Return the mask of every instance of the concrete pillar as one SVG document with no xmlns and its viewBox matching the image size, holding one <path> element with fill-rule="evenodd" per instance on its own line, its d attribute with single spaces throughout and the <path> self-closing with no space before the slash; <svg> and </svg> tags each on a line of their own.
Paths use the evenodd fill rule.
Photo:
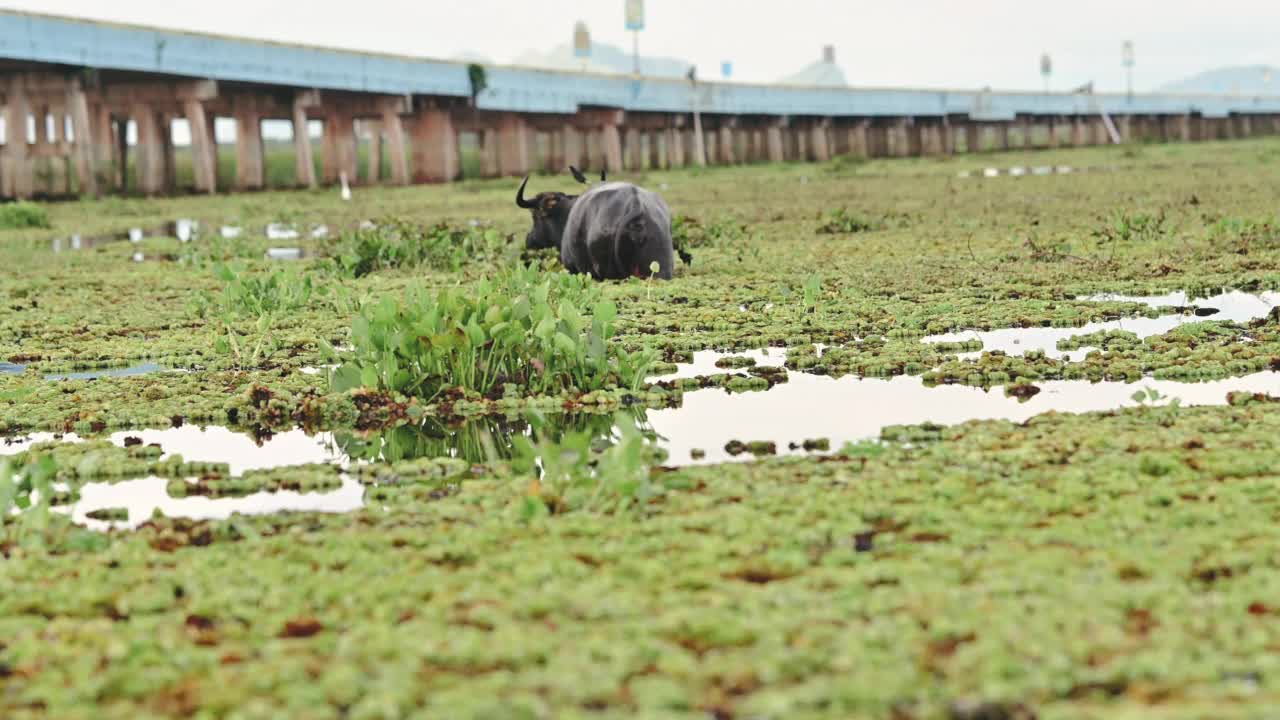
<svg viewBox="0 0 1280 720">
<path fill-rule="evenodd" d="M 734 145 L 734 134 L 731 122 L 725 120 L 718 130 L 718 147 L 717 157 L 719 164 L 727 165 L 735 164 L 737 160 L 737 154 Z"/>
<path fill-rule="evenodd" d="M 119 179 L 118 164 L 116 152 L 118 146 L 114 137 L 115 122 L 111 115 L 109 106 L 105 104 L 95 104 L 91 109 L 94 119 L 92 129 L 94 141 L 94 154 L 97 170 L 98 184 L 101 192 L 109 188 L 123 189 L 118 186 Z"/>
<path fill-rule="evenodd" d="M 719 146 L 717 133 L 713 130 L 700 134 L 703 144 L 704 151 L 708 165 L 714 165 L 718 164 L 718 152 Z"/>
<path fill-rule="evenodd" d="M 460 175 L 460 160 L 457 134 L 450 114 L 444 110 L 430 109 L 419 112 L 412 122 L 412 149 L 414 176 L 420 182 L 440 183 L 454 181 Z M 481 135 L 481 145 L 482 167 L 484 163 L 485 142 Z M 407 167 L 404 174 L 409 175 Z M 393 153 L 395 146 L 392 142 Z"/>
<path fill-rule="evenodd" d="M 485 128 L 480 133 L 480 172 L 482 177 L 488 178 L 499 177 L 501 173 L 501 165 L 499 159 L 499 147 L 500 143 L 498 130 L 491 128 Z"/>
<path fill-rule="evenodd" d="M 1048 147 L 1052 149 L 1059 148 L 1060 142 L 1058 135 L 1058 128 L 1057 117 L 1051 116 L 1047 119 L 1048 141 Z"/>
<path fill-rule="evenodd" d="M 116 129 L 114 134 L 115 146 L 114 153 L 117 161 L 119 179 L 118 184 L 122 191 L 128 191 L 128 158 L 129 152 L 127 140 L 128 119 L 121 119 L 116 122 Z"/>
<path fill-rule="evenodd" d="M 1237 137 L 1244 138 L 1250 138 L 1253 134 L 1251 116 L 1244 114 L 1236 116 L 1237 124 Z"/>
<path fill-rule="evenodd" d="M 667 136 L 666 140 L 668 165 L 673 168 L 677 168 L 684 167 L 686 163 L 686 151 L 683 133 L 679 128 L 669 128 L 666 132 Z"/>
<path fill-rule="evenodd" d="M 261 115 L 252 99 L 248 98 L 237 98 L 235 114 L 237 133 L 237 170 L 236 185 L 238 190 L 251 190 L 262 189 L 265 185 L 265 152 L 261 129 Z"/>
<path fill-rule="evenodd" d="M 824 119 L 815 122 L 810 129 L 810 158 L 816 162 L 826 162 L 830 160 L 832 155 L 828 136 L 829 120 Z"/>
<path fill-rule="evenodd" d="M 848 154 L 860 157 L 869 157 L 868 138 L 868 131 L 869 121 L 862 120 L 856 122 L 847 128 L 848 148 Z"/>
<path fill-rule="evenodd" d="M 1182 142 L 1187 142 L 1192 140 L 1191 123 L 1191 118 L 1185 114 L 1174 118 L 1175 124 L 1175 134 Z"/>
<path fill-rule="evenodd" d="M 591 172 L 590 163 L 583 161 L 586 155 L 582 133 L 572 125 L 566 125 L 560 132 L 559 144 L 562 150 L 564 165 L 577 167 L 585 172 Z"/>
<path fill-rule="evenodd" d="M 640 165 L 640 145 L 639 132 L 634 128 L 627 128 L 623 134 L 624 169 L 633 171 L 638 170 Z"/>
<path fill-rule="evenodd" d="M 34 182 L 27 139 L 27 119 L 30 112 L 26 91 L 25 77 L 20 74 L 15 74 L 10 77 L 6 92 L 5 116 L 6 124 L 6 143 L 4 149 L 3 166 L 0 170 L 0 195 L 9 197 L 28 198 L 33 194 Z"/>
<path fill-rule="evenodd" d="M 654 169 L 658 169 L 663 166 L 661 150 L 661 141 L 662 131 L 652 131 L 647 134 L 648 144 L 648 166 Z"/>
<path fill-rule="evenodd" d="M 372 184 L 378 184 L 382 177 L 382 163 L 383 147 L 382 129 L 379 122 L 374 120 L 357 121 L 357 138 L 362 133 L 367 134 L 368 138 L 367 169 L 366 167 L 367 181 Z"/>
<path fill-rule="evenodd" d="M 604 162 L 602 167 L 615 171 L 623 167 L 622 148 L 621 139 L 617 124 L 607 123 L 600 129 L 600 149 Z"/>
<path fill-rule="evenodd" d="M 996 138 L 995 143 L 997 149 L 1003 151 L 1007 151 L 1011 148 L 1010 141 L 1010 124 L 1006 122 L 1000 122 L 995 127 Z"/>
<path fill-rule="evenodd" d="M 176 150 L 173 140 L 172 126 L 175 116 L 167 113 L 162 113 L 158 117 L 162 165 L 162 182 L 163 192 L 170 194 L 177 192 L 177 173 Z"/>
<path fill-rule="evenodd" d="M 356 139 L 354 129 L 354 117 L 348 112 L 339 108 L 331 108 L 324 122 L 324 155 L 322 159 L 323 177 L 326 184 L 338 183 L 344 173 L 350 183 L 357 179 Z"/>
<path fill-rule="evenodd" d="M 966 152 L 970 154 L 978 153 L 983 151 L 983 126 L 975 122 L 969 122 L 965 125 L 966 141 Z"/>
<path fill-rule="evenodd" d="M 138 186 L 139 191 L 148 196 L 153 196 L 162 192 L 164 181 L 164 149 L 157 114 L 151 106 L 139 103 L 134 105 L 131 112 L 136 129 L 136 142 L 135 146 L 137 154 L 136 167 Z M 193 133 L 192 140 L 194 149 L 197 136 Z"/>
<path fill-rule="evenodd" d="M 381 116 L 381 127 L 387 148 L 391 182 L 396 185 L 407 185 L 410 180 L 409 160 L 405 143 L 405 130 L 402 118 L 396 108 L 384 107 Z M 454 138 L 452 144 L 456 157 L 456 138 Z"/>
<path fill-rule="evenodd" d="M 318 181 L 315 168 L 306 110 L 309 94 L 301 93 L 294 98 L 292 113 L 293 134 L 295 153 L 296 183 L 312 188 L 317 187 Z"/>
<path fill-rule="evenodd" d="M 197 192 L 212 194 L 216 192 L 216 149 L 211 141 L 212 128 L 202 101 L 195 99 L 189 99 L 184 102 L 184 111 L 190 127 L 193 170 Z"/>
<path fill-rule="evenodd" d="M 1106 145 L 1110 143 L 1110 137 L 1105 124 L 1100 118 L 1095 118 L 1090 121 L 1093 129 L 1093 145 Z"/>
<path fill-rule="evenodd" d="M 47 195 L 56 193 L 56 166 L 55 149 L 50 137 L 50 108 L 46 105 L 39 105 L 33 108 L 35 139 L 31 161 L 33 166 L 33 192 Z"/>
<path fill-rule="evenodd" d="M 78 82 L 71 82 L 68 87 L 67 102 L 71 117 L 74 140 L 73 148 L 78 191 L 82 195 L 101 197 L 101 188 L 98 182 L 98 174 L 99 168 L 96 161 L 96 146 L 97 138 L 91 123 L 87 97 Z"/>
</svg>

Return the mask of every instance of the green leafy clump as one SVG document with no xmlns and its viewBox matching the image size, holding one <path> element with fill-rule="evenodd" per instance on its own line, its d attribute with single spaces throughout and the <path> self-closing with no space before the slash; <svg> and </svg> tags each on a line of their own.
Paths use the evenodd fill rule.
<svg viewBox="0 0 1280 720">
<path fill-rule="evenodd" d="M 0 205 L 0 229 L 25 229 L 32 228 L 43 229 L 52 227 L 47 212 L 43 206 L 34 203 L 22 201 Z"/>
<path fill-rule="evenodd" d="M 510 238 L 490 227 L 453 227 L 445 223 L 426 226 L 402 220 L 391 220 L 343 234 L 333 252 L 335 265 L 342 274 L 358 278 L 380 270 L 404 267 L 425 267 L 456 272 L 466 263 L 497 259 L 510 244 Z"/>
<path fill-rule="evenodd" d="M 826 221 L 817 228 L 816 232 L 820 234 L 851 234 L 865 232 L 869 232 L 886 229 L 887 225 L 883 220 L 876 220 L 849 210 L 845 208 L 840 208 L 828 213 Z"/>
<path fill-rule="evenodd" d="M 361 309 L 352 324 L 352 352 L 343 353 L 332 381 L 337 391 L 365 387 L 431 399 L 448 387 L 489 394 L 507 384 L 534 394 L 600 390 L 610 387 L 639 388 L 658 355 L 648 347 L 632 352 L 610 342 L 616 333 L 617 307 L 601 297 L 600 289 L 584 276 L 547 274 L 530 267 L 520 268 L 492 281 L 484 280 L 471 289 L 410 290 L 401 302 L 389 297 Z"/>
<path fill-rule="evenodd" d="M 1169 230 L 1168 216 L 1162 211 L 1156 214 L 1140 213 L 1130 213 L 1123 211 L 1116 211 L 1105 224 L 1094 232 L 1094 238 L 1100 246 L 1115 245 L 1146 244 L 1159 241 Z"/>
</svg>

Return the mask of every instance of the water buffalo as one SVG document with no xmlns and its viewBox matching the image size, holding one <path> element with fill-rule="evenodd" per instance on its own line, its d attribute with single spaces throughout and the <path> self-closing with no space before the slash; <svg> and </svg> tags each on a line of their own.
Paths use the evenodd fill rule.
<svg viewBox="0 0 1280 720">
<path fill-rule="evenodd" d="M 532 212 L 533 227 L 525 240 L 529 249 L 559 247 L 562 264 L 573 273 L 589 273 L 597 280 L 656 276 L 663 279 L 671 279 L 673 264 L 670 210 L 660 196 L 631 184 L 620 182 L 603 182 L 606 176 L 602 173 L 602 183 L 591 187 L 579 196 L 555 192 L 544 192 L 527 201 L 523 195 L 529 177 L 524 179 L 517 193 L 515 204 Z M 575 168 L 571 168 L 576 179 L 585 182 L 585 177 Z M 651 272 L 651 263 L 659 265 L 656 273 Z"/>
</svg>

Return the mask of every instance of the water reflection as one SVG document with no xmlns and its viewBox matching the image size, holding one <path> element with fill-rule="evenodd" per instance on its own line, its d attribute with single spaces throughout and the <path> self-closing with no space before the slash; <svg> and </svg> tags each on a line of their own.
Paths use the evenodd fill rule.
<svg viewBox="0 0 1280 720">
<path fill-rule="evenodd" d="M 380 432 L 362 433 L 334 433 L 335 445 L 352 461 L 373 462 L 396 462 L 412 459 L 446 457 L 459 458 L 473 464 L 511 459 L 513 454 L 512 437 L 519 436 L 558 443 L 566 434 L 586 432 L 590 437 L 593 449 L 603 450 L 617 440 L 616 422 L 619 416 L 632 423 L 650 439 L 657 439 L 642 410 L 632 409 L 619 414 L 561 414 L 545 417 L 483 417 L 456 423 L 447 423 L 432 419 L 416 425 L 408 425 Z"/>
</svg>

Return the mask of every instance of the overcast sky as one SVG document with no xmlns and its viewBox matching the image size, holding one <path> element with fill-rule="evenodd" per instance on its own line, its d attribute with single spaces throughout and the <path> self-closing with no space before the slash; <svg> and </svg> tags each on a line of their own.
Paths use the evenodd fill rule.
<svg viewBox="0 0 1280 720">
<path fill-rule="evenodd" d="M 1094 80 L 1099 90 L 1123 90 L 1120 45 L 1128 38 L 1136 44 L 1135 85 L 1140 91 L 1223 65 L 1280 64 L 1280 3 L 1275 0 L 1076 0 L 1065 2 L 1038 0 L 793 0 L 646 0 L 646 30 L 640 34 L 641 53 L 687 58 L 699 66 L 702 78 L 716 77 L 721 60 L 733 60 L 735 80 L 767 82 L 792 73 L 820 57 L 822 44 L 834 44 L 850 85 L 1040 89 L 1039 58 L 1046 51 L 1054 58 L 1053 88 L 1064 89 Z M 362 0 L 355 2 L 305 0 L 0 0 L 0 7 L 295 42 L 445 58 L 468 52 L 506 63 L 528 48 L 542 50 L 570 41 L 575 20 L 586 21 L 595 40 L 629 48 L 632 40 L 623 27 L 623 0 Z"/>
</svg>

